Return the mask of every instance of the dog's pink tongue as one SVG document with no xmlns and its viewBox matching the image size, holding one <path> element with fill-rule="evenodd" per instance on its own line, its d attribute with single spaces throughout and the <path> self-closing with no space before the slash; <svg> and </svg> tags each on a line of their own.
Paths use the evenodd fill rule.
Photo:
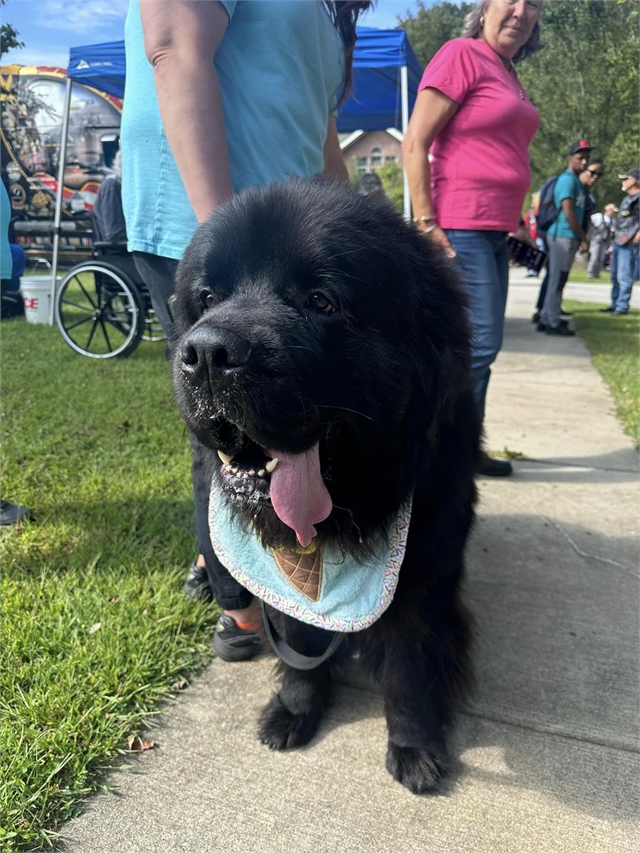
<svg viewBox="0 0 640 853">
<path fill-rule="evenodd" d="M 305 548 L 316 534 L 314 524 L 322 521 L 328 517 L 332 509 L 332 501 L 321 477 L 318 443 L 307 452 L 293 455 L 270 450 L 266 451 L 267 455 L 279 460 L 276 468 L 271 475 L 270 496 L 273 507 L 280 520 L 295 531 L 299 542 Z"/>
</svg>

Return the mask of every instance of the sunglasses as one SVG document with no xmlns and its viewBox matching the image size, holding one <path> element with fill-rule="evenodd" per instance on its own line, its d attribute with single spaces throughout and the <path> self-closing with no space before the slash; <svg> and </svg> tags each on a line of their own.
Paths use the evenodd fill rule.
<svg viewBox="0 0 640 853">
<path fill-rule="evenodd" d="M 590 176 L 591 175 L 594 179 L 597 179 L 603 176 L 603 172 L 597 172 L 590 169 L 586 169 L 586 170 Z"/>
</svg>

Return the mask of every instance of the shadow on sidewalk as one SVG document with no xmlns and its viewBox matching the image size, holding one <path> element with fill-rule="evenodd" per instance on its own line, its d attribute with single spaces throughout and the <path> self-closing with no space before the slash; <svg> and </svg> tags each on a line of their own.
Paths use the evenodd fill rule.
<svg viewBox="0 0 640 853">
<path fill-rule="evenodd" d="M 639 691 L 638 652 L 639 590 L 637 560 L 626 568 L 606 561 L 621 551 L 639 555 L 635 537 L 611 538 L 572 524 L 564 526 L 574 542 L 588 543 L 589 552 L 601 561 L 579 555 L 553 526 L 539 516 L 504 514 L 480 520 L 468 550 L 468 600 L 477 621 L 476 667 L 479 685 L 466 713 L 459 716 L 453 733 L 451 777 L 441 793 L 455 797 L 457 784 L 466 784 L 469 774 L 501 786 L 523 787 L 564 802 L 593 819 L 634 819 L 640 802 L 637 773 L 640 738 L 636 709 Z M 383 701 L 376 684 L 353 663 L 338 676 L 335 702 L 314 743 L 330 737 L 338 729 L 366 719 L 384 719 Z M 483 757 L 487 752 L 501 770 L 492 774 Z M 379 743 L 381 762 L 386 743 Z"/>
</svg>

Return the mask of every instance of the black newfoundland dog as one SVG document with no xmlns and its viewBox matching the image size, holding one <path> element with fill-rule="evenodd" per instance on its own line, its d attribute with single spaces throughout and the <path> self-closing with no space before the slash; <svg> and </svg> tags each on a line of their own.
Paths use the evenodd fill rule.
<svg viewBox="0 0 640 853">
<path fill-rule="evenodd" d="M 196 233 L 181 262 L 177 278 L 178 339 L 174 354 L 174 380 L 180 409 L 192 435 L 208 451 L 212 479 L 246 536 L 258 534 L 262 548 L 303 552 L 311 540 L 320 548 L 334 546 L 351 561 L 351 573 L 367 572 L 367 558 L 380 548 L 400 508 L 413 495 L 412 512 L 404 557 L 392 603 L 368 628 L 347 634 L 338 654 L 310 670 L 283 665 L 282 687 L 261 713 L 260 740 L 277 750 L 306 744 L 316 732 L 328 700 L 333 666 L 353 652 L 382 686 L 389 734 L 386 766 L 393 777 L 417 794 L 435 789 L 446 767 L 445 729 L 472 681 L 469 651 L 472 621 L 460 598 L 465 544 L 472 522 L 479 448 L 479 424 L 468 382 L 469 338 L 462 299 L 452 267 L 439 250 L 384 202 L 370 202 L 337 182 L 320 179 L 296 179 L 243 192 L 223 206 Z M 269 617 L 286 644 L 305 655 L 319 655 L 332 635 L 268 606 Z M 273 468 L 277 458 L 286 462 L 278 479 Z"/>
</svg>

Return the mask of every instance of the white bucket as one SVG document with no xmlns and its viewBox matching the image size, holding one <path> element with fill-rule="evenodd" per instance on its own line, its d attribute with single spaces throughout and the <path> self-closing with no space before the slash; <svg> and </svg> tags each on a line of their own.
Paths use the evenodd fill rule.
<svg viewBox="0 0 640 853">
<path fill-rule="evenodd" d="M 24 302 L 26 322 L 37 324 L 50 324 L 50 320 L 53 280 L 53 276 L 22 276 L 20 280 L 20 289 Z"/>
</svg>

